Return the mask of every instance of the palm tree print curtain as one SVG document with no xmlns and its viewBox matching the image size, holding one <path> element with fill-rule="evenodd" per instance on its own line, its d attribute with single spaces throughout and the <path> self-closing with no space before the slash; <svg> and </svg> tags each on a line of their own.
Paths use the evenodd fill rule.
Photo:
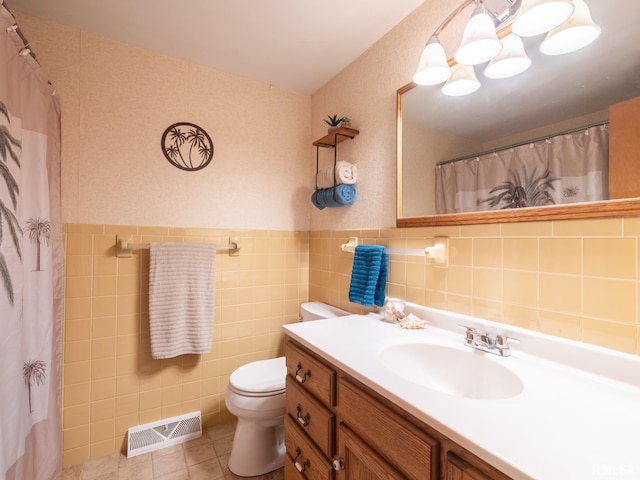
<svg viewBox="0 0 640 480">
<path fill-rule="evenodd" d="M 436 213 L 456 213 L 595 201 L 608 199 L 608 131 L 606 126 L 594 126 L 577 133 L 555 136 L 545 140 L 495 152 L 471 159 L 442 165 L 436 167 Z"/>
<path fill-rule="evenodd" d="M 52 480 L 62 468 L 61 430 L 59 409 L 61 352 L 63 259 L 60 196 L 60 113 L 59 100 L 40 65 L 28 54 L 23 41 L 13 27 L 16 20 L 2 4 L 0 14 L 0 147 L 0 387 L 0 480 Z"/>
</svg>

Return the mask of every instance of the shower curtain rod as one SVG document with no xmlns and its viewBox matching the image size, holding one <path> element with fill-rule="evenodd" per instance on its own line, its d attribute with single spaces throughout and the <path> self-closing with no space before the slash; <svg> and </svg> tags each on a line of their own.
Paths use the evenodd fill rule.
<svg viewBox="0 0 640 480">
<path fill-rule="evenodd" d="M 557 136 L 570 134 L 582 131 L 597 126 L 604 126 L 609 124 L 609 121 L 602 121 L 593 123 L 583 126 L 545 136 L 540 137 L 525 141 L 515 143 L 510 145 L 473 154 L 464 156 L 449 160 L 443 161 L 436 163 L 436 167 L 440 167 L 444 165 L 475 158 L 485 155 L 499 152 L 525 145 L 526 145 L 549 139 Z"/>
<path fill-rule="evenodd" d="M 6 30 L 15 32 L 23 42 L 24 46 L 22 51 L 27 50 L 29 55 L 37 62 L 37 59 L 35 54 L 30 46 L 29 42 L 22 32 L 16 21 L 15 21 L 13 27 L 11 27 Z M 13 16 L 15 20 L 15 16 L 11 11 L 5 1 L 3 3 L 4 8 Z"/>
</svg>

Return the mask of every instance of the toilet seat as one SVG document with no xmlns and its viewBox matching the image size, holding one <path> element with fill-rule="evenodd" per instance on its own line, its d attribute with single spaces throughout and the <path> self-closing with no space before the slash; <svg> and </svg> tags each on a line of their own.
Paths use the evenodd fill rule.
<svg viewBox="0 0 640 480">
<path fill-rule="evenodd" d="M 255 397 L 272 396 L 285 392 L 286 370 L 286 361 L 285 357 L 279 357 L 274 359 L 262 360 L 249 363 L 238 368 L 230 375 L 229 386 L 232 390 L 241 395 Z"/>
</svg>

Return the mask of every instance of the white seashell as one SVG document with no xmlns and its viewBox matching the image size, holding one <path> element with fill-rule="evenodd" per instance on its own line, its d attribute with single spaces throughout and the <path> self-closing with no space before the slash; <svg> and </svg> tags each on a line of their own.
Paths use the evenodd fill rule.
<svg viewBox="0 0 640 480">
<path fill-rule="evenodd" d="M 406 329 L 423 329 L 429 322 L 419 318 L 413 314 L 409 314 L 409 315 L 403 318 L 399 323 L 401 328 Z"/>
</svg>

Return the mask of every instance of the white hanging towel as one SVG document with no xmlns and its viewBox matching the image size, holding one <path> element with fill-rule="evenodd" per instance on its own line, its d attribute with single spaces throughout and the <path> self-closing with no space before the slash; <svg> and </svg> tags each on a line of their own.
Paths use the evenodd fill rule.
<svg viewBox="0 0 640 480">
<path fill-rule="evenodd" d="M 215 270 L 216 248 L 215 244 L 197 244 L 161 242 L 150 244 L 149 311 L 152 358 L 157 359 L 170 358 L 185 354 L 201 354 L 209 352 L 212 346 L 215 292 Z"/>
</svg>

